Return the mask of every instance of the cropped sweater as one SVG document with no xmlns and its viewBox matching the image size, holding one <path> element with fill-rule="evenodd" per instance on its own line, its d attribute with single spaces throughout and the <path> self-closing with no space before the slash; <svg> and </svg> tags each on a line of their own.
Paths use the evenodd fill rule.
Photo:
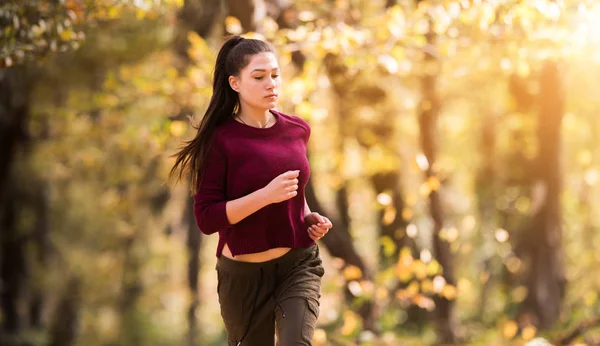
<svg viewBox="0 0 600 346">
<path fill-rule="evenodd" d="M 271 110 L 276 122 L 269 128 L 257 128 L 240 123 L 231 117 L 217 127 L 205 162 L 205 171 L 200 185 L 194 196 L 194 213 L 197 224 L 201 232 L 208 235 L 218 233 L 219 239 L 216 255 L 220 255 L 226 243 L 234 256 L 265 251 L 277 247 L 307 247 L 315 243 L 309 236 L 304 220 L 305 187 L 310 175 L 310 169 L 306 151 L 311 130 L 307 122 L 300 118 Z M 285 201 L 268 205 L 235 224 L 230 224 L 226 214 L 226 203 L 247 195 L 264 187 L 279 175 L 290 170 L 299 170 L 297 195 Z"/>
</svg>

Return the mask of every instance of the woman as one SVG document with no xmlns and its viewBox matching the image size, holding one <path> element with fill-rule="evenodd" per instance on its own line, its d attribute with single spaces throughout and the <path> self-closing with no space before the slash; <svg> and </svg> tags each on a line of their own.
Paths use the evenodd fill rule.
<svg viewBox="0 0 600 346">
<path fill-rule="evenodd" d="M 205 234 L 219 233 L 219 243 L 216 251 L 219 303 L 228 338 L 228 345 L 273 346 L 276 334 L 279 346 L 298 345 L 311 345 L 319 311 L 321 279 L 324 273 L 316 241 L 326 235 L 332 225 L 330 220 L 310 210 L 305 200 L 304 191 L 310 172 L 306 149 L 311 130 L 307 121 L 273 110 L 277 103 L 281 82 L 278 64 L 273 46 L 263 41 L 234 36 L 224 43 L 218 54 L 214 73 L 213 94 L 196 136 L 178 153 L 171 175 L 178 170 L 180 180 L 184 171 L 189 172 L 194 196 L 195 217 L 199 228 Z"/>
</svg>

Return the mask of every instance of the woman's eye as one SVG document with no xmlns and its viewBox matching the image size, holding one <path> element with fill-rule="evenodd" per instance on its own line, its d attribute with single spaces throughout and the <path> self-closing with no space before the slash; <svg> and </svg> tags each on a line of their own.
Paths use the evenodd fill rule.
<svg viewBox="0 0 600 346">
<path fill-rule="evenodd" d="M 264 79 L 264 76 L 255 76 L 254 78 L 257 80 L 261 80 Z M 279 77 L 281 75 L 277 74 L 276 75 L 272 75 L 273 80 L 274 79 Z"/>
</svg>

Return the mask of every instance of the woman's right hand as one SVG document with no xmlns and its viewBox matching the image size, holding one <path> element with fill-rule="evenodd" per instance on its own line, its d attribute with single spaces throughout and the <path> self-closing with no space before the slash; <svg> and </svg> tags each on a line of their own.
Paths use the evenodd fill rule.
<svg viewBox="0 0 600 346">
<path fill-rule="evenodd" d="M 283 173 L 272 180 L 268 185 L 263 188 L 266 198 L 269 204 L 281 202 L 290 199 L 297 195 L 299 170 L 294 170 Z"/>
</svg>

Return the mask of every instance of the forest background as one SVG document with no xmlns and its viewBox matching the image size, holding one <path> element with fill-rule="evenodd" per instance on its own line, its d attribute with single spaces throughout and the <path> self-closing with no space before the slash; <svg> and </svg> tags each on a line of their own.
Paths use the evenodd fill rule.
<svg viewBox="0 0 600 346">
<path fill-rule="evenodd" d="M 305 195 L 311 208 L 331 218 L 335 226 L 319 243 L 326 271 L 315 345 L 413 345 L 436 344 L 485 345 L 600 345 L 600 268 L 600 195 L 598 190 L 600 162 L 600 99 L 594 91 L 600 77 L 600 3 L 586 0 L 403 0 L 11 0 L 0 3 L 0 345 L 100 346 L 223 345 L 225 336 L 216 298 L 215 255 L 216 237 L 202 236 L 194 222 L 188 185 L 166 182 L 176 149 L 195 134 L 190 122 L 198 123 L 209 101 L 215 52 L 228 34 L 269 39 L 277 48 L 283 81 L 279 110 L 305 118 L 313 128 L 308 153 L 313 172 Z"/>
</svg>

